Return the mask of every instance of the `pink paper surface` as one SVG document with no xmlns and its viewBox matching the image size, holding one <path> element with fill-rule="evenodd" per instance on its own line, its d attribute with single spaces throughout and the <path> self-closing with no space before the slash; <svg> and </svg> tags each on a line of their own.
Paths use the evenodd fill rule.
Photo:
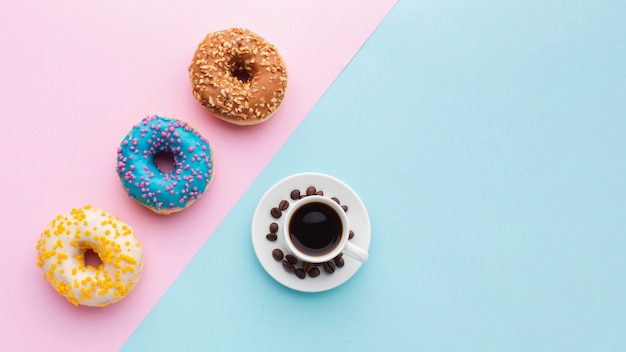
<svg viewBox="0 0 626 352">
<path fill-rule="evenodd" d="M 357 0 L 279 1 L 113 1 L 109 2 L 28 0 L 1 3 L 0 10 L 0 117 L 2 121 L 0 191 L 2 234 L 0 309 L 0 350 L 51 350 L 85 348 L 92 350 L 116 350 L 121 346 L 203 244 L 391 8 L 396 0 L 381 0 L 364 5 Z M 120 217 L 134 228 L 145 252 L 144 270 L 138 286 L 125 300 L 103 309 L 76 307 L 66 302 L 42 277 L 36 262 L 35 245 L 44 226 L 57 215 L 88 203 L 106 209 Z M 208 32 L 230 27 L 247 27 L 275 44 L 285 59 L 289 72 L 289 87 L 284 103 L 272 119 L 260 125 L 248 127 L 229 125 L 210 116 L 193 98 L 187 74 L 187 67 L 198 44 Z M 216 172 L 213 184 L 204 196 L 184 212 L 167 217 L 158 216 L 128 198 L 115 173 L 115 149 L 134 123 L 151 113 L 186 120 L 209 140 L 214 151 Z"/>
</svg>

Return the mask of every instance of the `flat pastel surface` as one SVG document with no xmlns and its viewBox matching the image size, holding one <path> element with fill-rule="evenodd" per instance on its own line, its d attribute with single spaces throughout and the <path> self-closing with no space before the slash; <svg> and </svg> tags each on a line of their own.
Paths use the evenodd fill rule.
<svg viewBox="0 0 626 352">
<path fill-rule="evenodd" d="M 384 17 L 395 1 L 383 0 L 359 9 L 360 1 L 317 1 L 308 3 L 275 1 L 109 1 L 103 2 L 26 0 L 0 3 L 0 118 L 4 130 L 0 143 L 3 171 L 0 175 L 1 224 L 4 251 L 0 257 L 2 280 L 0 295 L 0 350 L 118 350 L 182 270 Z M 144 248 L 145 260 L 143 274 L 135 290 L 123 301 L 101 310 L 71 306 L 45 281 L 36 265 L 35 245 L 43 229 L 55 216 L 89 203 L 114 213 L 132 226 Z M 208 32 L 229 27 L 248 27 L 276 45 L 285 60 L 289 73 L 289 88 L 282 106 L 272 119 L 260 125 L 246 128 L 230 125 L 211 117 L 192 97 L 187 68 L 198 44 Z M 146 116 L 154 114 L 186 120 L 208 139 L 215 153 L 215 179 L 207 193 L 184 212 L 166 217 L 157 216 L 127 197 L 115 172 L 117 147 L 132 126 Z"/>
<path fill-rule="evenodd" d="M 621 1 L 400 1 L 272 160 L 124 346 L 124 350 L 311 351 L 626 351 L 626 293 L 624 255 L 626 247 L 626 35 L 626 5 Z M 285 176 L 305 171 L 326 172 L 346 182 L 359 194 L 368 209 L 372 225 L 371 257 L 351 280 L 334 290 L 317 294 L 300 293 L 284 287 L 265 273 L 255 256 L 249 235 L 254 209 L 266 190 Z"/>
</svg>

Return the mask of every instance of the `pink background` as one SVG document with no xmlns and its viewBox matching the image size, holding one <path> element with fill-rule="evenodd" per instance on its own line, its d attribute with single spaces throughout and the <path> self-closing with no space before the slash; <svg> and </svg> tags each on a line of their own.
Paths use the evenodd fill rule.
<svg viewBox="0 0 626 352">
<path fill-rule="evenodd" d="M 358 1 L 177 1 L 118 1 L 104 2 L 27 0 L 0 4 L 0 116 L 4 133 L 0 140 L 2 166 L 0 195 L 3 250 L 0 259 L 2 282 L 0 293 L 0 345 L 10 349 L 67 348 L 118 349 L 150 310 L 309 111 L 394 4 L 396 0 L 380 0 L 365 7 Z M 143 275 L 137 287 L 125 300 L 103 309 L 75 307 L 68 303 L 43 279 L 36 265 L 35 245 L 44 226 L 56 215 L 86 204 L 104 208 L 119 216 L 133 227 L 144 247 L 145 263 Z M 267 123 L 250 127 L 233 126 L 211 117 L 193 98 L 187 76 L 187 67 L 198 43 L 208 32 L 230 27 L 247 27 L 274 43 L 285 59 L 289 72 L 289 85 L 286 99 L 276 115 Z M 134 123 L 150 113 L 187 120 L 209 139 L 215 153 L 216 174 L 212 186 L 198 202 L 184 212 L 167 217 L 157 216 L 128 198 L 115 174 L 115 152 L 118 144 Z"/>
</svg>

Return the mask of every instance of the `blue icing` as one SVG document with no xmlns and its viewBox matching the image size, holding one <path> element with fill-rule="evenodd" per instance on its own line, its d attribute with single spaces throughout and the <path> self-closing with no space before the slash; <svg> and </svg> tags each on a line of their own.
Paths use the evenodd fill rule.
<svg viewBox="0 0 626 352">
<path fill-rule="evenodd" d="M 182 121 L 154 115 L 144 118 L 139 124 L 135 125 L 121 143 L 117 153 L 117 173 L 125 189 L 132 198 L 143 204 L 158 211 L 172 212 L 182 210 L 191 202 L 199 198 L 207 188 L 213 177 L 213 156 L 208 141 L 189 125 Z M 174 171 L 166 173 L 162 172 L 155 164 L 155 157 L 161 153 L 167 153 L 172 156 L 174 163 Z"/>
</svg>

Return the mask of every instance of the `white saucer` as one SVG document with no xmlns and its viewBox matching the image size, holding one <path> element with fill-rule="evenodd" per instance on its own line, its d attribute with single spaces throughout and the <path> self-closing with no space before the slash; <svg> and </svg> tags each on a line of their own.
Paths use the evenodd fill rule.
<svg viewBox="0 0 626 352">
<path fill-rule="evenodd" d="M 258 204 L 252 220 L 252 245 L 259 261 L 268 274 L 283 285 L 295 290 L 305 292 L 319 292 L 332 289 L 342 284 L 351 278 L 361 267 L 362 263 L 348 256 L 343 256 L 345 263 L 344 267 L 337 267 L 334 273 L 329 274 L 320 267 L 321 274 L 313 279 L 307 275 L 305 279 L 299 279 L 294 273 L 289 273 L 283 269 L 281 262 L 275 260 L 272 255 L 273 249 L 279 248 L 288 255 L 287 248 L 281 235 L 284 217 L 276 219 L 270 215 L 270 211 L 273 207 L 277 207 L 281 200 L 288 200 L 291 206 L 298 201 L 290 198 L 291 190 L 298 189 L 304 195 L 308 186 L 313 186 L 318 190 L 322 190 L 327 197 L 337 197 L 342 205 L 348 205 L 347 215 L 350 223 L 350 228 L 355 233 L 351 242 L 364 249 L 369 250 L 371 238 L 371 230 L 369 217 L 366 208 L 357 194 L 347 185 L 341 181 L 331 176 L 319 173 L 300 173 L 285 178 L 274 185 L 266 192 Z M 270 241 L 265 236 L 270 232 L 269 227 L 272 222 L 279 224 L 278 237 L 277 241 Z"/>
</svg>

